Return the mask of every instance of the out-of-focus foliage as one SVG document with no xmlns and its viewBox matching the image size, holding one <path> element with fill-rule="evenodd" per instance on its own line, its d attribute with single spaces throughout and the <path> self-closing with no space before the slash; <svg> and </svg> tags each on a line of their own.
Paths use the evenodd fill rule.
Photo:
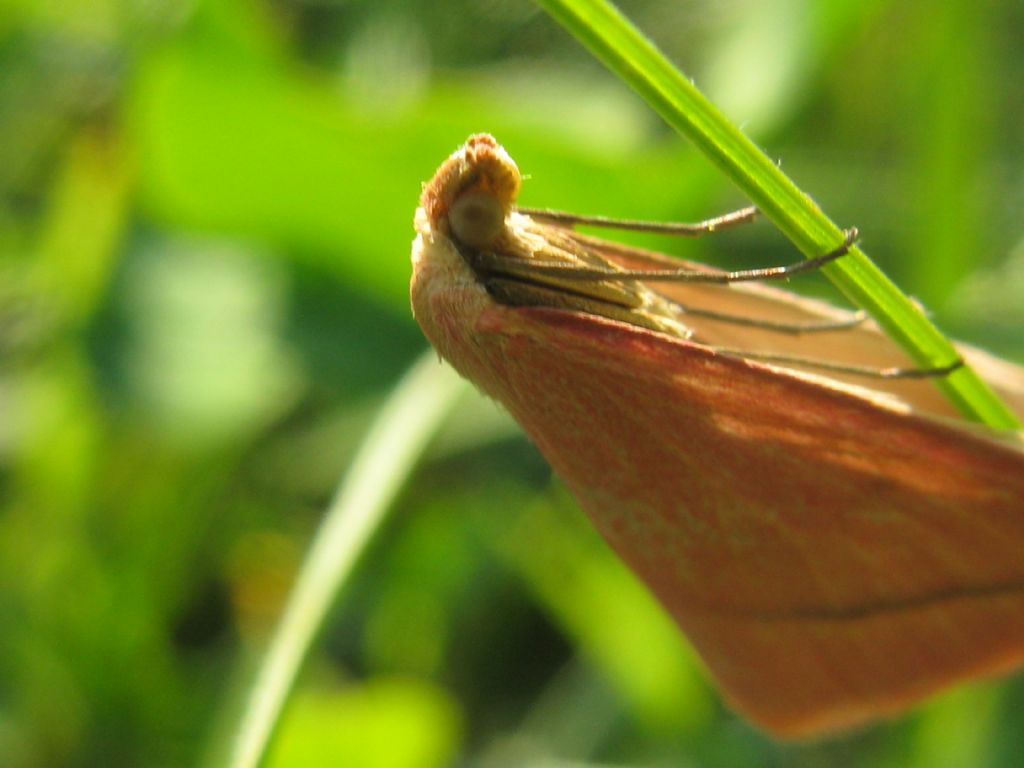
<svg viewBox="0 0 1024 768">
<path fill-rule="evenodd" d="M 228 712 L 277 613 L 337 478 L 386 392 L 425 345 L 407 310 L 408 248 L 419 185 L 469 133 L 486 129 L 501 138 L 528 175 L 525 203 L 663 220 L 698 218 L 742 202 L 712 170 L 527 1 L 406 0 L 369 3 L 289 0 L 5 0 L 0 7 L 0 760 L 3 766 L 175 766 L 217 762 Z M 675 630 L 591 531 L 536 454 L 488 403 L 468 403 L 429 457 L 340 603 L 282 726 L 271 765 L 441 766 L 459 759 L 486 766 L 525 765 L 548 759 L 652 765 L 1018 765 L 1024 688 L 1014 682 L 967 687 L 898 722 L 814 745 L 776 745 L 727 712 Z M 860 226 L 867 251 L 956 334 L 1020 359 L 1024 295 L 1024 169 L 1019 127 L 1024 121 L 1024 10 L 1013 0 L 924 4 L 903 1 L 647 2 L 622 6 L 839 221 Z M 782 240 L 763 224 L 705 241 L 659 246 L 736 267 L 791 259 Z"/>
</svg>

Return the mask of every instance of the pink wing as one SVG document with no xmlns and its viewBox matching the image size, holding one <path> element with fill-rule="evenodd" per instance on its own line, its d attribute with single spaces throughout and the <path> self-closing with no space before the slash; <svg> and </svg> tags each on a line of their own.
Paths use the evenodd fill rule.
<svg viewBox="0 0 1024 768">
<path fill-rule="evenodd" d="M 899 711 L 952 682 L 1007 671 L 1024 660 L 1024 450 L 960 425 L 918 414 L 840 384 L 722 355 L 698 345 L 600 318 L 546 309 L 509 308 L 494 304 L 442 242 L 420 242 L 413 283 L 413 308 L 428 338 L 460 372 L 505 406 L 530 435 L 614 549 L 651 588 L 686 633 L 735 707 L 777 734 L 798 735 L 838 728 Z"/>
</svg>

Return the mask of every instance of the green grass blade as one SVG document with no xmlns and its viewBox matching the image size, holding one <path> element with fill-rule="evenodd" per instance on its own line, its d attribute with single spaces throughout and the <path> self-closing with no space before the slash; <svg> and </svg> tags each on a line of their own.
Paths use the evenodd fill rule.
<svg viewBox="0 0 1024 768">
<path fill-rule="evenodd" d="M 743 132 L 720 113 L 666 57 L 610 3 L 603 0 L 537 0 L 538 4 L 584 44 L 603 63 L 628 84 L 672 126 L 698 146 L 807 257 L 829 252 L 842 243 L 844 234 Z M 822 270 L 850 300 L 867 311 L 921 368 L 940 368 L 955 362 L 959 355 L 949 340 L 930 322 L 923 312 L 882 273 L 859 247 L 854 247 L 847 256 L 827 266 Z M 1015 429 L 1021 426 L 1012 412 L 971 368 L 966 366 L 934 381 L 965 417 L 998 429 Z"/>
<path fill-rule="evenodd" d="M 438 364 L 436 353 L 430 349 L 406 374 L 380 413 L 339 488 L 303 566 L 257 676 L 238 725 L 234 730 L 230 764 L 231 768 L 255 768 L 262 763 L 299 670 L 335 598 L 346 583 L 373 533 L 378 530 L 393 500 L 430 439 L 468 385 L 447 367 Z"/>
</svg>

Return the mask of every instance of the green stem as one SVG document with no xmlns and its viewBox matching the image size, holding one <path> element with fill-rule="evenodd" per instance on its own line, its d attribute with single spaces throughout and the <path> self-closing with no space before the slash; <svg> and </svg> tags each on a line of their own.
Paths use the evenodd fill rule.
<svg viewBox="0 0 1024 768">
<path fill-rule="evenodd" d="M 834 250 L 843 240 L 843 232 L 778 167 L 700 93 L 696 87 L 627 19 L 607 0 L 537 0 L 538 4 L 586 46 L 606 66 L 628 84 L 673 127 L 696 144 L 807 257 Z M 942 368 L 959 359 L 957 350 L 913 302 L 902 293 L 857 246 L 845 257 L 823 268 L 824 272 L 851 301 L 865 309 L 920 367 Z M 971 367 L 966 365 L 934 381 L 965 417 L 998 429 L 1019 429 L 1018 419 Z"/>
<path fill-rule="evenodd" d="M 255 768 L 262 763 L 299 670 L 329 610 L 352 573 L 360 555 L 381 524 L 395 496 L 423 452 L 424 448 L 467 385 L 446 366 L 440 366 L 432 349 L 411 368 L 382 409 L 339 488 L 301 570 L 267 652 L 262 661 L 240 722 L 232 731 L 230 768 Z"/>
</svg>

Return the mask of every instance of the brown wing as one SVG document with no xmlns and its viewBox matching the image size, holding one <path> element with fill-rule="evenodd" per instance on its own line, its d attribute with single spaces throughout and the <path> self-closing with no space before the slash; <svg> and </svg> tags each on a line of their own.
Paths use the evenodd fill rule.
<svg viewBox="0 0 1024 768">
<path fill-rule="evenodd" d="M 952 682 L 1011 669 L 1024 657 L 1024 452 L 966 429 L 894 408 L 836 386 L 714 352 L 702 346 L 601 318 L 554 310 L 498 306 L 469 278 L 458 260 L 429 245 L 419 249 L 413 283 L 414 311 L 428 337 L 457 370 L 505 405 L 530 435 L 614 549 L 651 588 L 692 641 L 731 702 L 759 724 L 779 734 L 796 735 L 837 728 L 901 710 Z"/>
</svg>

